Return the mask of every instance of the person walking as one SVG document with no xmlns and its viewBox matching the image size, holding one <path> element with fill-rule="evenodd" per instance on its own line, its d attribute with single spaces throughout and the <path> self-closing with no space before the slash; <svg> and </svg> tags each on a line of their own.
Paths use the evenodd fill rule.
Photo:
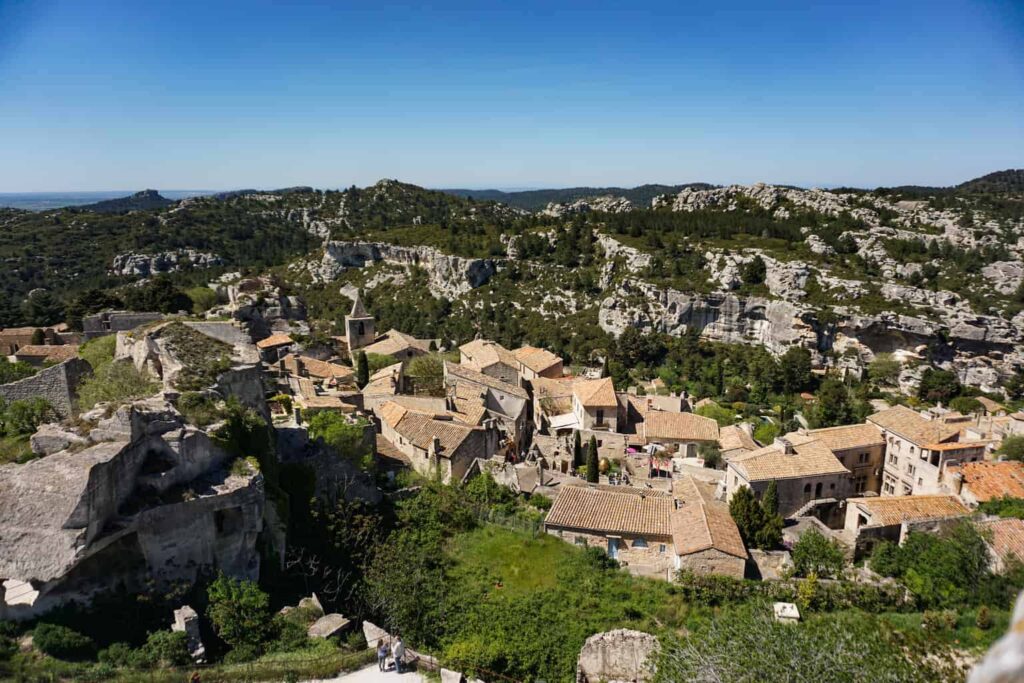
<svg viewBox="0 0 1024 683">
<path fill-rule="evenodd" d="M 392 654 L 395 661 L 396 672 L 399 674 L 403 673 L 403 660 L 405 653 L 405 646 L 401 636 L 397 635 L 392 647 Z"/>
<path fill-rule="evenodd" d="M 384 639 L 379 639 L 377 646 L 378 669 L 382 672 L 386 671 L 387 665 L 388 647 Z"/>
</svg>

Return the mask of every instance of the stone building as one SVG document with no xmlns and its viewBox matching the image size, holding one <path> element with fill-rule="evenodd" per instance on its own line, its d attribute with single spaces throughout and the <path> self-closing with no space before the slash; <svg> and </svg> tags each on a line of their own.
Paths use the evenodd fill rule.
<svg viewBox="0 0 1024 683">
<path fill-rule="evenodd" d="M 546 532 L 573 544 L 600 548 L 634 574 L 671 579 L 676 564 L 670 518 L 673 506 L 672 498 L 667 492 L 621 486 L 609 487 L 595 487 L 568 485 L 561 488 L 543 526 Z"/>
<path fill-rule="evenodd" d="M 0 386 L 0 399 L 10 402 L 40 397 L 49 402 L 57 416 L 63 419 L 68 417 L 72 414 L 78 386 L 85 377 L 92 374 L 92 369 L 88 362 L 78 358 L 72 358 L 52 367 L 44 368 L 32 376 Z"/>
<path fill-rule="evenodd" d="M 447 397 L 452 410 L 467 415 L 483 410 L 489 418 L 494 419 L 505 436 L 506 443 L 518 453 L 524 451 L 529 443 L 530 434 L 529 411 L 529 393 L 517 384 L 510 384 L 494 376 L 477 371 L 462 365 L 444 361 L 444 381 Z"/>
<path fill-rule="evenodd" d="M 761 446 L 753 439 L 751 426 L 748 422 L 724 427 L 719 430 L 719 447 L 723 460 L 727 461 L 738 455 L 757 450 Z"/>
<path fill-rule="evenodd" d="M 529 346 L 524 346 L 512 352 L 519 364 L 519 373 L 523 381 L 530 381 L 540 377 L 552 379 L 557 379 L 563 376 L 563 360 L 555 354 L 545 349 Z"/>
<path fill-rule="evenodd" d="M 425 476 L 439 475 L 445 483 L 461 481 L 476 458 L 488 458 L 495 453 L 498 447 L 498 433 L 492 421 L 482 427 L 472 427 L 458 422 L 449 416 L 421 413 L 404 407 L 394 402 L 388 402 L 380 405 L 381 436 L 403 454 L 414 469 Z"/>
<path fill-rule="evenodd" d="M 837 501 L 847 498 L 850 493 L 850 473 L 821 440 L 797 433 L 790 433 L 769 446 L 733 457 L 727 464 L 726 489 L 729 501 L 741 487 L 749 487 L 759 499 L 772 481 L 776 481 L 779 497 L 779 513 L 784 517 L 793 516 L 802 508 L 813 501 Z"/>
<path fill-rule="evenodd" d="M 867 492 L 880 493 L 882 484 L 882 473 L 885 456 L 885 440 L 880 431 L 873 423 L 860 424 L 808 430 L 807 435 L 819 440 L 827 446 L 841 463 L 852 473 L 852 495 L 862 495 Z"/>
<path fill-rule="evenodd" d="M 644 414 L 640 429 L 645 444 L 655 444 L 663 446 L 670 452 L 685 457 L 697 457 L 698 447 L 703 444 L 717 444 L 719 437 L 719 427 L 715 420 L 691 413 L 650 410 Z"/>
<path fill-rule="evenodd" d="M 881 491 L 881 495 L 908 495 L 926 493 L 935 493 L 941 491 L 941 473 L 946 464 L 953 462 L 960 463 L 984 460 L 987 443 L 982 441 L 961 441 L 961 430 L 959 426 L 936 419 L 929 419 L 910 409 L 902 406 L 896 406 L 869 416 L 867 420 L 879 429 L 886 443 L 886 455 Z"/>
<path fill-rule="evenodd" d="M 671 513 L 671 525 L 676 570 L 686 570 L 699 574 L 718 574 L 740 579 L 744 577 L 748 554 L 737 527 L 731 516 L 727 504 L 714 498 L 715 486 L 698 481 L 691 476 L 686 476 L 673 482 L 674 508 Z"/>
<path fill-rule="evenodd" d="M 83 317 L 82 324 L 85 338 L 90 339 L 111 334 L 130 331 L 144 325 L 162 320 L 166 317 L 162 313 L 152 312 L 107 311 Z"/>
<path fill-rule="evenodd" d="M 520 361 L 513 353 L 496 342 L 487 340 L 477 339 L 459 346 L 460 356 L 460 365 L 508 384 L 520 385 Z"/>
<path fill-rule="evenodd" d="M 370 343 L 360 349 L 368 354 L 390 356 L 396 360 L 401 361 L 408 360 L 415 357 L 430 354 L 432 345 L 435 350 L 438 346 L 438 340 L 430 339 L 420 339 L 393 329 L 375 339 Z"/>
<path fill-rule="evenodd" d="M 618 403 L 612 379 L 608 378 L 581 381 L 574 383 L 572 397 L 572 412 L 576 420 L 575 428 L 582 430 L 599 430 L 613 432 L 617 431 L 618 423 Z"/>
<path fill-rule="evenodd" d="M 843 533 L 848 543 L 855 548 L 855 557 L 871 554 L 877 543 L 883 541 L 902 542 L 907 532 L 907 524 L 940 520 L 967 515 L 969 511 L 955 495 L 914 495 L 910 496 L 886 496 L 848 499 Z"/>
<path fill-rule="evenodd" d="M 973 508 L 984 502 L 1006 497 L 1024 499 L 1024 463 L 1016 461 L 970 462 L 962 464 L 950 464 L 944 470 L 942 480 L 943 487 L 950 493 L 958 496 L 967 505 Z"/>
<path fill-rule="evenodd" d="M 375 320 L 366 310 L 357 291 L 350 314 L 344 317 L 345 337 L 348 350 L 350 354 L 376 341 Z"/>
</svg>

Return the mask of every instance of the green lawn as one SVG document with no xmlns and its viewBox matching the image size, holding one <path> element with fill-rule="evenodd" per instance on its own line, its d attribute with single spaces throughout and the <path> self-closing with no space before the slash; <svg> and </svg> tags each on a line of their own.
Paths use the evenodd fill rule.
<svg viewBox="0 0 1024 683">
<path fill-rule="evenodd" d="M 552 588 L 557 584 L 556 578 L 559 565 L 570 558 L 576 550 L 567 543 L 545 533 L 536 538 L 494 526 L 486 526 L 453 539 L 449 552 L 457 564 L 456 572 L 470 568 L 476 570 L 483 569 L 501 581 L 503 590 L 512 593 L 521 593 Z"/>
</svg>

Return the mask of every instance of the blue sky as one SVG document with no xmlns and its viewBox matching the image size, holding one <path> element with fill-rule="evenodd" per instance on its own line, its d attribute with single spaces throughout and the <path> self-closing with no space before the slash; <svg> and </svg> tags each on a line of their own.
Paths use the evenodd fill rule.
<svg viewBox="0 0 1024 683">
<path fill-rule="evenodd" d="M 773 182 L 813 185 L 952 184 L 999 168 L 1024 167 L 1024 2 L 778 2 L 565 3 L 524 1 L 505 3 L 271 2 L 54 0 L 47 2 L 0 1 L 0 192 L 158 188 L 339 187 L 392 177 L 432 187 L 526 187 L 691 182 Z"/>
</svg>

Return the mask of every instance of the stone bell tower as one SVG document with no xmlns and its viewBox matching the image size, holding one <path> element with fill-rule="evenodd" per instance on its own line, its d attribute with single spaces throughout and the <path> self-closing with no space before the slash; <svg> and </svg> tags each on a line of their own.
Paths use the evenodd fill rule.
<svg viewBox="0 0 1024 683">
<path fill-rule="evenodd" d="M 375 329 L 375 319 L 368 314 L 361 300 L 360 295 L 357 291 L 350 314 L 345 317 L 345 326 L 346 336 L 350 353 L 351 353 L 374 342 L 376 338 Z"/>
</svg>

